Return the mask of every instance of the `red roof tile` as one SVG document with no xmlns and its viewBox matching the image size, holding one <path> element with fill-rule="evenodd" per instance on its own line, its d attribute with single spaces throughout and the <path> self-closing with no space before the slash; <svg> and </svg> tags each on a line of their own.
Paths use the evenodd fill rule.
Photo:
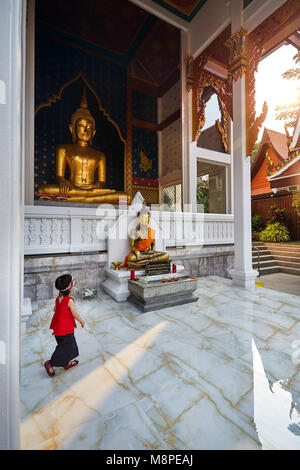
<svg viewBox="0 0 300 470">
<path fill-rule="evenodd" d="M 270 142 L 277 154 L 283 159 L 287 159 L 289 151 L 287 143 L 287 138 L 285 134 L 265 128 L 265 131 L 263 135 L 262 142 L 263 143 Z"/>
</svg>

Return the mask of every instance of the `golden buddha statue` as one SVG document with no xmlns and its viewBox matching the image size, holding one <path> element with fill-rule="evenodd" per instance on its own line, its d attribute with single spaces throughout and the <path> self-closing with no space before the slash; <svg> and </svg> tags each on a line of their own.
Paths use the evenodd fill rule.
<svg viewBox="0 0 300 470">
<path fill-rule="evenodd" d="M 130 203 L 130 198 L 125 193 L 110 189 L 105 189 L 106 181 L 106 156 L 101 152 L 92 148 L 91 144 L 96 131 L 95 126 L 95 121 L 88 108 L 85 88 L 80 107 L 72 116 L 69 128 L 72 135 L 73 144 L 67 144 L 58 146 L 56 154 L 56 178 L 57 184 L 46 184 L 41 186 L 38 191 L 38 196 L 45 199 L 65 199 L 72 202 L 105 203 L 114 204 L 118 204 L 120 198 L 127 198 L 127 202 Z M 69 181 L 65 179 L 66 164 L 70 169 L 70 176 Z M 95 173 L 97 170 L 98 180 L 99 181 L 95 182 Z"/>
<path fill-rule="evenodd" d="M 143 269 L 147 263 L 161 263 L 169 260 L 169 254 L 164 252 L 155 251 L 155 232 L 149 225 L 150 214 L 144 205 L 142 209 L 137 215 L 137 221 L 138 223 L 136 228 L 131 230 L 130 235 L 130 252 L 126 258 L 123 266 L 127 266 L 130 268 Z"/>
</svg>

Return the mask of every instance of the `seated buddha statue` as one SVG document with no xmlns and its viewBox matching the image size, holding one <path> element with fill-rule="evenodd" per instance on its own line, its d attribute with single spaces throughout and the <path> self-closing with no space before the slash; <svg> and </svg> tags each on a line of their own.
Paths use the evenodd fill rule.
<svg viewBox="0 0 300 470">
<path fill-rule="evenodd" d="M 126 257 L 124 265 L 130 268 L 143 269 L 148 262 L 155 263 L 160 263 L 169 260 L 169 254 L 164 252 L 155 251 L 155 232 L 149 225 L 150 214 L 144 205 L 142 209 L 137 215 L 137 224 L 136 228 L 131 230 L 130 235 L 130 252 Z"/>
<path fill-rule="evenodd" d="M 95 121 L 88 108 L 86 97 L 86 89 L 84 91 L 80 107 L 72 116 L 69 128 L 73 139 L 73 144 L 66 144 L 58 146 L 56 154 L 56 184 L 45 184 L 38 188 L 38 196 L 43 198 L 66 199 L 72 202 L 105 203 L 112 204 L 118 204 L 120 198 L 126 198 L 129 203 L 130 199 L 125 193 L 110 189 L 106 189 L 106 156 L 100 151 L 96 150 L 91 147 L 92 141 L 96 131 L 95 126 Z M 70 171 L 69 181 L 65 177 L 66 167 L 68 164 Z M 95 172 L 97 172 L 98 180 L 95 182 Z"/>
</svg>

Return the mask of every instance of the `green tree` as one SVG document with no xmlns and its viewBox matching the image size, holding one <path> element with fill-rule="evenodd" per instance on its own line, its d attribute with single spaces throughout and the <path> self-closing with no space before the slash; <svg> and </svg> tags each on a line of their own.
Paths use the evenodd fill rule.
<svg viewBox="0 0 300 470">
<path fill-rule="evenodd" d="M 287 127 L 291 128 L 295 127 L 298 115 L 300 103 L 300 88 L 298 88 L 298 94 L 295 100 L 285 105 L 280 105 L 275 108 L 277 112 L 275 118 L 278 120 L 284 120 Z M 300 50 L 293 58 L 295 62 L 295 67 L 288 70 L 282 74 L 282 77 L 288 80 L 300 80 Z"/>
<path fill-rule="evenodd" d="M 269 224 L 273 224 L 278 222 L 283 225 L 286 225 L 288 220 L 288 216 L 285 208 L 280 209 L 276 204 L 275 204 L 271 206 L 269 211 L 267 215 L 267 219 Z"/>
<path fill-rule="evenodd" d="M 289 240 L 290 239 L 290 235 L 288 230 L 284 225 L 279 222 L 274 223 L 270 224 L 266 227 L 266 229 L 259 233 L 259 240 L 263 242 L 272 243 L 285 242 Z"/>
<path fill-rule="evenodd" d="M 199 185 L 198 183 L 196 192 L 197 198 L 197 204 L 203 204 L 204 208 L 204 213 L 208 213 L 209 211 L 209 191 L 208 186 L 204 185 Z"/>
<path fill-rule="evenodd" d="M 260 142 L 256 142 L 253 148 L 250 158 L 251 165 L 252 165 L 256 157 L 260 144 Z"/>
</svg>

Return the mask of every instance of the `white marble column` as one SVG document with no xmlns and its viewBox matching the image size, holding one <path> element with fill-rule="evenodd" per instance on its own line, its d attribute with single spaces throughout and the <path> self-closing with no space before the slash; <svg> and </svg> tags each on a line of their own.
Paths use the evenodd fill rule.
<svg viewBox="0 0 300 470">
<path fill-rule="evenodd" d="M 232 151 L 233 157 L 234 226 L 235 253 L 234 262 L 234 268 L 230 273 L 233 280 L 233 284 L 247 288 L 254 288 L 255 284 L 255 280 L 258 274 L 252 267 L 252 250 L 251 217 L 251 188 L 250 165 L 250 156 L 246 156 L 246 111 L 245 88 L 245 75 L 233 81 L 233 147 Z M 238 32 L 243 25 L 243 0 L 231 0 L 231 22 L 232 34 Z"/>
<path fill-rule="evenodd" d="M 1 301 L 0 320 L 0 449 L 19 449 L 19 361 L 20 321 L 23 275 L 22 277 L 23 255 L 23 172 L 22 144 L 23 140 L 22 97 L 23 75 L 22 71 L 26 7 L 26 0 L 1 0 L 0 29 L 0 82 L 4 83 L 5 92 L 0 101 L 0 249 L 0 297 Z"/>
</svg>

